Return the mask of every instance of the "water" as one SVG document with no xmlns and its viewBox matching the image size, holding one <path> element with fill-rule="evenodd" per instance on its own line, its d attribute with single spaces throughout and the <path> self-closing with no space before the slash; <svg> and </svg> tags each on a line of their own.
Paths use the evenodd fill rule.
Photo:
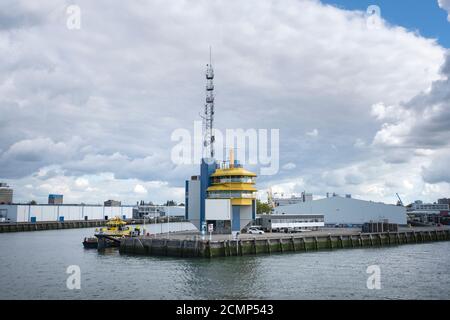
<svg viewBox="0 0 450 320">
<path fill-rule="evenodd" d="M 62 230 L 0 234 L 0 299 L 450 299 L 450 242 L 441 242 L 376 249 L 352 249 L 327 252 L 316 252 L 205 259 L 184 259 L 120 255 L 116 249 L 109 249 L 103 253 L 83 248 L 81 242 L 84 237 L 93 234 L 93 229 Z M 69 290 L 66 286 L 66 270 L 69 265 L 78 265 L 81 269 L 81 290 Z M 381 290 L 368 290 L 366 284 L 368 276 L 365 269 L 370 265 L 379 265 L 381 269 Z M 172 229 L 179 230 L 187 226 L 173 223 Z M 149 232 L 162 228 L 154 224 Z"/>
</svg>

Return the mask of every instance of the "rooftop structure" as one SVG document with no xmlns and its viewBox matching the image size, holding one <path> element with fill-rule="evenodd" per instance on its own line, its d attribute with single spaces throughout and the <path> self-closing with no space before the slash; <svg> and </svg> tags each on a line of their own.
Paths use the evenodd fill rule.
<svg viewBox="0 0 450 320">
<path fill-rule="evenodd" d="M 63 195 L 57 194 L 49 194 L 48 199 L 48 204 L 63 204 Z"/>
<path fill-rule="evenodd" d="M 121 206 L 121 201 L 113 200 L 108 200 L 104 202 L 104 206 L 113 207 Z"/>
<path fill-rule="evenodd" d="M 0 204 L 9 204 L 13 202 L 13 189 L 9 187 L 6 183 L 0 183 Z"/>
<path fill-rule="evenodd" d="M 274 202 L 275 207 L 289 205 L 302 202 L 311 201 L 313 200 L 313 195 L 310 193 L 302 192 L 301 196 L 296 196 L 292 195 L 291 197 L 274 197 L 272 201 Z"/>
</svg>

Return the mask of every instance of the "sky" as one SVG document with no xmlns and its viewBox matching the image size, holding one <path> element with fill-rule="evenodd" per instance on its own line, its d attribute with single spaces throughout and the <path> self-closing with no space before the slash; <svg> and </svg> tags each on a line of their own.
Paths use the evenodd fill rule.
<svg viewBox="0 0 450 320">
<path fill-rule="evenodd" d="M 447 19 L 448 13 L 448 1 L 442 0 L 440 5 L 437 0 L 417 0 L 413 1 L 403 0 L 336 0 L 325 0 L 321 2 L 330 4 L 346 10 L 355 10 L 366 11 L 370 5 L 377 5 L 380 9 L 381 16 L 390 24 L 401 26 L 409 30 L 416 32 L 424 37 L 429 38 L 436 39 L 440 45 L 450 49 L 450 36 L 449 27 Z M 447 11 L 442 9 L 447 8 Z"/>
<path fill-rule="evenodd" d="M 307 191 L 319 198 L 329 192 L 352 195 L 356 198 L 394 203 L 398 192 L 405 203 L 420 199 L 431 202 L 450 195 L 450 115 L 449 0 L 414 1 L 414 5 L 401 1 L 322 1 L 310 0 L 186 1 L 182 0 L 120 1 L 7 1 L 0 2 L 0 179 L 13 187 L 16 202 L 45 202 L 49 193 L 64 193 L 65 203 L 100 203 L 110 198 L 129 204 L 142 200 L 162 203 L 170 199 L 183 202 L 185 180 L 199 172 L 198 164 L 175 164 L 170 156 L 175 144 L 172 133 L 180 129 L 192 130 L 204 105 L 205 69 L 209 59 L 209 45 L 213 48 L 216 99 L 215 126 L 220 130 L 238 128 L 279 129 L 279 170 L 275 175 L 258 177 L 258 188 L 263 199 L 268 188 L 285 195 Z M 379 20 L 370 20 L 366 13 L 368 4 L 378 4 L 381 15 Z M 74 3 L 80 10 L 79 28 L 68 22 L 74 12 L 66 9 Z M 258 165 L 249 168 L 259 172 Z"/>
</svg>

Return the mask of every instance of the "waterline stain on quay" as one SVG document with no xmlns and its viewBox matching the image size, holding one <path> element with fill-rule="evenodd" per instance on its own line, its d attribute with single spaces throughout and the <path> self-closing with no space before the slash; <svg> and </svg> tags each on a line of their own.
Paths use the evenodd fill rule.
<svg viewBox="0 0 450 320">
<path fill-rule="evenodd" d="M 333 234 L 312 236 L 304 236 L 294 235 L 290 237 L 266 237 L 262 236 L 251 238 L 228 240 L 176 239 L 171 239 L 159 237 L 143 237 L 127 238 L 122 240 L 119 248 L 121 254 L 133 254 L 154 256 L 195 257 L 210 258 L 291 252 L 306 252 L 310 251 L 389 246 L 450 240 L 450 229 L 435 229 L 433 230 L 421 231 L 387 232 L 379 233 L 340 235 Z"/>
</svg>

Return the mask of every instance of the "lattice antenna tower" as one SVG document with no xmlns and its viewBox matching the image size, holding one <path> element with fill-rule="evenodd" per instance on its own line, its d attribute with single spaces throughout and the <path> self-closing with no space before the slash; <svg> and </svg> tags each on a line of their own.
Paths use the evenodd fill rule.
<svg viewBox="0 0 450 320">
<path fill-rule="evenodd" d="M 213 81 L 214 77 L 214 72 L 212 64 L 211 46 L 210 48 L 210 60 L 206 70 L 206 102 L 204 107 L 203 122 L 203 130 L 204 134 L 203 143 L 203 153 L 205 157 L 214 158 L 214 144 L 215 138 L 213 133 L 214 115 L 214 85 Z"/>
</svg>

